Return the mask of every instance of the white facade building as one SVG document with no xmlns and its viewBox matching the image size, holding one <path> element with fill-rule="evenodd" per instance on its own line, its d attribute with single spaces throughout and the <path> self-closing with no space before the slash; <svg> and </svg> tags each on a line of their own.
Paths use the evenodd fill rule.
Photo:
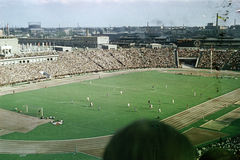
<svg viewBox="0 0 240 160">
<path fill-rule="evenodd" d="M 0 38 L 0 56 L 9 57 L 13 56 L 14 54 L 18 53 L 18 39 L 12 36 L 3 36 L 1 37 Z"/>
</svg>

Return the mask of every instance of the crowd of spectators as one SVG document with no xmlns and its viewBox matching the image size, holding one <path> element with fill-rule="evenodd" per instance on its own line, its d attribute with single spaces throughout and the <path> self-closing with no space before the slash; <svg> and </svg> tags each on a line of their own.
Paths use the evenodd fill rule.
<svg viewBox="0 0 240 160">
<path fill-rule="evenodd" d="M 9 65 L 0 66 L 0 84 L 2 85 L 11 84 L 28 81 L 35 80 L 44 79 L 47 77 L 39 72 L 44 71 L 52 77 L 59 77 L 78 74 L 93 72 L 126 69 L 149 68 L 167 68 L 176 67 L 175 62 L 175 50 L 171 48 L 149 49 L 151 48 L 128 48 L 130 49 L 106 50 L 93 50 L 66 52 L 51 52 L 31 53 L 14 56 L 16 57 L 22 57 L 43 56 L 55 54 L 60 55 L 56 61 L 52 61 L 32 63 Z M 226 50 L 226 51 L 221 50 L 221 51 L 214 50 L 212 55 L 213 59 L 213 65 L 217 66 L 221 69 L 225 64 L 229 66 L 229 69 L 239 70 L 240 64 L 240 53 Z M 210 68 L 211 63 L 210 58 L 210 54 L 211 50 L 196 50 L 178 49 L 178 57 L 199 57 L 198 68 Z"/>
<path fill-rule="evenodd" d="M 228 69 L 233 70 L 238 70 L 239 72 L 240 68 L 240 52 L 236 52 L 238 53 L 235 53 L 229 61 L 228 63 L 227 61 L 227 65 Z"/>
<path fill-rule="evenodd" d="M 61 52 L 55 53 L 60 56 L 56 61 L 52 61 L 32 63 L 19 64 L 11 65 L 6 65 L 0 66 L 0 84 L 3 85 L 13 84 L 28 81 L 38 80 L 45 79 L 47 75 L 43 75 L 40 71 L 43 72 L 43 71 L 50 75 L 57 78 L 69 75 L 73 75 L 92 72 L 105 71 L 124 69 L 136 68 L 157 67 L 174 67 L 174 54 L 172 49 L 163 49 L 165 50 L 157 49 L 142 49 L 130 48 L 132 49 L 108 50 L 99 50 L 81 51 L 65 52 Z M 54 53 L 50 52 L 38 53 L 40 54 L 27 55 L 28 57 L 35 56 L 50 55 Z M 23 55 L 17 55 L 20 57 Z"/>
<path fill-rule="evenodd" d="M 240 53 L 239 51 L 227 50 L 213 50 L 212 53 L 212 63 L 213 67 L 216 67 L 220 69 L 224 69 L 236 70 L 240 70 Z M 194 50 L 182 49 L 178 49 L 178 56 L 181 57 L 195 57 L 199 58 L 198 67 L 199 68 L 210 68 L 211 66 L 211 50 Z M 225 66 L 226 64 L 226 68 Z"/>
<path fill-rule="evenodd" d="M 220 140 L 216 143 L 209 144 L 208 146 L 201 147 L 196 149 L 197 155 L 197 157 L 201 157 L 204 153 L 210 149 L 215 148 L 221 148 L 231 151 L 235 154 L 238 159 L 240 159 L 240 137 L 238 136 L 232 138 L 228 138 L 224 140 L 223 141 L 221 137 Z"/>
<path fill-rule="evenodd" d="M 212 62 L 216 67 L 217 65 L 219 69 L 220 68 L 224 67 L 224 66 L 228 61 L 234 53 L 234 51 L 221 50 L 217 51 L 219 50 L 214 50 L 212 53 Z M 198 68 L 210 68 L 211 64 L 211 50 L 204 50 L 203 52 L 202 50 L 202 55 L 198 65 Z"/>
<path fill-rule="evenodd" d="M 30 64 L 24 64 L 20 65 L 13 65 L 1 66 L 0 69 L 0 79 L 1 85 L 8 84 L 23 82 L 27 80 L 32 80 L 36 78 L 43 78 L 43 77 L 40 73 L 36 72 L 37 66 L 38 65 L 34 66 Z"/>
<path fill-rule="evenodd" d="M 113 56 L 116 59 L 122 64 L 124 68 L 139 68 L 143 67 L 143 63 L 144 61 L 142 56 L 140 52 L 140 49 L 130 48 L 132 49 L 121 49 L 117 51 L 115 51 L 111 50 L 110 52 Z"/>
<path fill-rule="evenodd" d="M 120 63 L 115 59 L 114 58 L 109 52 L 109 50 L 92 50 L 94 51 L 84 52 L 83 53 L 83 54 L 96 64 L 100 66 L 103 70 L 113 70 L 118 69 L 122 67 Z"/>
<path fill-rule="evenodd" d="M 178 49 L 178 56 L 181 57 L 200 57 L 200 52 L 202 52 L 198 49 L 199 50 L 194 50 L 182 49 Z"/>
<path fill-rule="evenodd" d="M 170 48 L 165 48 L 161 49 L 150 49 L 144 50 L 141 52 L 145 60 L 145 66 L 143 67 L 152 68 L 160 68 L 165 67 L 163 68 L 169 67 L 167 68 L 173 67 L 175 66 L 174 57 L 174 50 Z"/>
</svg>

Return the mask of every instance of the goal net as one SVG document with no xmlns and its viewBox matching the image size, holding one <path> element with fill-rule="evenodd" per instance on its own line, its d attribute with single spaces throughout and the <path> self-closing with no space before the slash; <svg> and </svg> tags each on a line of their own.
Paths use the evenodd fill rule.
<svg viewBox="0 0 240 160">
<path fill-rule="evenodd" d="M 29 105 L 23 105 L 20 111 L 22 111 L 22 113 L 30 116 L 39 117 L 43 116 L 43 109 L 44 108 L 35 106 Z"/>
</svg>

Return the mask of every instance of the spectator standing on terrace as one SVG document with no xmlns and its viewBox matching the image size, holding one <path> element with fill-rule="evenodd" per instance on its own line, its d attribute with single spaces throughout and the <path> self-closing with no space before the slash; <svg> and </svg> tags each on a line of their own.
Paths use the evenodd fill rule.
<svg viewBox="0 0 240 160">
<path fill-rule="evenodd" d="M 177 131 L 173 128 L 167 125 L 156 120 L 138 120 L 118 131 L 112 138 L 106 148 L 103 158 L 105 160 L 195 160 L 195 151 L 189 140 L 182 134 Z"/>
</svg>

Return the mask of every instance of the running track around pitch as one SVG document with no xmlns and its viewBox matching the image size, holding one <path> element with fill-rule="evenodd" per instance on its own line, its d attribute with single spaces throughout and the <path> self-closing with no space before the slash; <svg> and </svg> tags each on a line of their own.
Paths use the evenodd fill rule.
<svg viewBox="0 0 240 160">
<path fill-rule="evenodd" d="M 198 121 L 204 117 L 214 113 L 226 107 L 227 104 L 227 106 L 232 104 L 240 100 L 240 89 L 237 89 L 233 91 L 205 102 L 196 106 L 191 108 L 169 117 L 161 121 L 162 122 L 171 126 L 178 130 L 179 130 L 185 127 Z"/>
<path fill-rule="evenodd" d="M 78 151 L 85 153 L 89 150 L 104 149 L 109 141 L 112 135 L 107 136 L 82 139 L 71 140 L 51 141 L 31 141 L 9 140 L 4 140 L 0 139 L 0 153 L 17 154 L 22 154 L 51 153 L 66 153 L 75 151 L 75 146 L 77 146 Z M 162 120 L 161 121 L 172 126 L 178 130 L 183 128 L 203 118 L 201 116 L 206 116 L 222 109 L 226 107 L 226 103 L 229 105 L 234 103 L 240 100 L 240 89 L 238 89 L 233 91 L 226 94 L 203 103 L 179 113 Z M 160 71 L 165 69 L 148 69 L 144 70 L 133 70 L 117 72 L 110 73 L 106 73 L 94 75 L 94 74 L 58 80 L 51 81 L 47 82 L 43 82 L 21 86 L 13 87 L 10 89 L 5 91 L 1 90 L 0 95 L 8 94 L 12 94 L 12 91 L 21 92 L 43 88 L 45 86 L 49 87 L 54 86 L 66 84 L 73 83 L 81 81 L 95 79 L 101 76 L 101 78 L 111 76 L 119 75 L 125 73 L 135 72 L 139 71 L 160 70 Z M 165 70 L 170 70 L 169 68 Z"/>
</svg>

